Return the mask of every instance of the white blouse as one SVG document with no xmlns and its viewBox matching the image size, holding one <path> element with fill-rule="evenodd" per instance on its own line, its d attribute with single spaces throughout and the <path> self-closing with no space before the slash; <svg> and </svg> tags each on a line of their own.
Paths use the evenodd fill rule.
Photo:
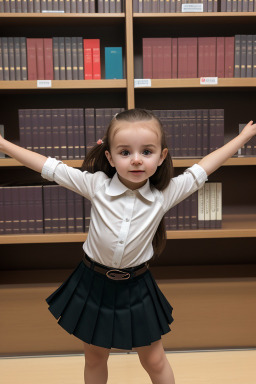
<svg viewBox="0 0 256 384">
<path fill-rule="evenodd" d="M 42 177 L 78 193 L 91 201 L 91 218 L 89 232 L 86 240 L 83 245 L 83 249 L 88 256 L 97 262 L 113 268 L 126 268 L 139 265 L 149 260 L 153 255 L 152 241 L 159 224 L 164 214 L 172 207 L 203 186 L 208 177 L 205 171 L 200 165 L 195 164 L 177 177 L 173 177 L 165 191 L 159 191 L 148 182 L 142 187 L 137 190 L 131 190 L 121 183 L 116 173 L 112 179 L 102 172 L 91 173 L 70 167 L 56 159 L 48 157 L 42 169 Z"/>
</svg>

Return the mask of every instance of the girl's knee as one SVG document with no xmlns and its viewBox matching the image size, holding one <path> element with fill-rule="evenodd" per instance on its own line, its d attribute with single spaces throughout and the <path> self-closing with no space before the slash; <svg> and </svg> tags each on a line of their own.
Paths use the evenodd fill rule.
<svg viewBox="0 0 256 384">
<path fill-rule="evenodd" d="M 148 372 L 153 372 L 157 374 L 163 371 L 164 368 L 166 363 L 166 357 L 164 351 L 162 350 L 152 348 L 151 350 L 149 346 L 148 350 L 144 349 L 143 353 L 138 352 L 140 361 L 144 369 Z"/>
<path fill-rule="evenodd" d="M 106 364 L 107 363 L 110 351 L 110 350 L 104 348 L 98 347 L 84 343 L 85 361 L 85 363 L 91 366 L 91 367 L 94 366 L 96 367 L 102 364 Z"/>
</svg>

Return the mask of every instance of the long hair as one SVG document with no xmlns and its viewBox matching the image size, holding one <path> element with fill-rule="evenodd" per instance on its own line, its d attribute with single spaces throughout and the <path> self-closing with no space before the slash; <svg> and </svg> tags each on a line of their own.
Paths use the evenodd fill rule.
<svg viewBox="0 0 256 384">
<path fill-rule="evenodd" d="M 115 125 L 116 121 L 124 121 L 131 122 L 146 121 L 155 119 L 158 124 L 161 134 L 161 150 L 167 147 L 164 130 L 161 122 L 151 111 L 137 108 L 124 111 L 114 116 L 110 123 L 102 140 L 102 144 L 97 144 L 89 151 L 84 160 L 82 165 L 82 169 L 93 173 L 100 171 L 104 172 L 109 178 L 112 178 L 116 172 L 115 168 L 110 165 L 105 155 L 106 150 L 110 152 L 110 135 L 112 130 Z M 173 167 L 171 157 L 169 151 L 163 163 L 159 166 L 154 174 L 150 178 L 150 183 L 157 189 L 161 191 L 167 187 L 173 175 Z M 154 252 L 154 256 L 159 256 L 165 247 L 166 241 L 166 233 L 164 219 L 163 217 L 160 222 L 152 242 Z"/>
</svg>

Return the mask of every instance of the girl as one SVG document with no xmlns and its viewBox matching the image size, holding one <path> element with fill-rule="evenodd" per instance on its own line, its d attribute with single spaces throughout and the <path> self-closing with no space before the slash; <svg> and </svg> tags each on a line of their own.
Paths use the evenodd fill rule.
<svg viewBox="0 0 256 384">
<path fill-rule="evenodd" d="M 107 362 L 111 348 L 126 349 L 135 348 L 142 364 L 155 384 L 174 384 L 174 375 L 165 355 L 160 336 L 170 331 L 169 325 L 173 321 L 172 308 L 156 284 L 147 266 L 147 262 L 155 255 L 159 255 L 164 247 L 165 235 L 162 218 L 169 209 L 203 186 L 208 176 L 219 167 L 240 148 L 256 134 L 256 125 L 251 120 L 239 135 L 221 148 L 209 154 L 178 177 L 172 178 L 172 166 L 161 123 L 150 111 L 135 109 L 122 112 L 113 118 L 103 139 L 98 141 L 83 163 L 82 170 L 72 168 L 53 158 L 48 158 L 15 145 L 0 137 L 0 150 L 30 168 L 41 173 L 43 177 L 70 189 L 91 200 L 92 205 L 90 230 L 87 239 L 83 245 L 84 259 L 68 279 L 47 300 L 50 310 L 63 328 L 83 341 L 85 354 L 85 371 L 84 376 L 86 384 L 102 384 L 107 382 Z"/>
</svg>

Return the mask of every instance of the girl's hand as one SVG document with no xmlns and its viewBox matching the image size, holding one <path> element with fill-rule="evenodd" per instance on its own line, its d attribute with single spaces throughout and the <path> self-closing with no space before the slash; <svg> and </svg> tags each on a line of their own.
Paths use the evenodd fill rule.
<svg viewBox="0 0 256 384">
<path fill-rule="evenodd" d="M 253 124 L 253 123 L 252 119 L 243 129 L 240 134 L 243 139 L 244 141 L 245 139 L 245 143 L 249 141 L 255 134 L 256 136 L 256 124 Z"/>
</svg>

